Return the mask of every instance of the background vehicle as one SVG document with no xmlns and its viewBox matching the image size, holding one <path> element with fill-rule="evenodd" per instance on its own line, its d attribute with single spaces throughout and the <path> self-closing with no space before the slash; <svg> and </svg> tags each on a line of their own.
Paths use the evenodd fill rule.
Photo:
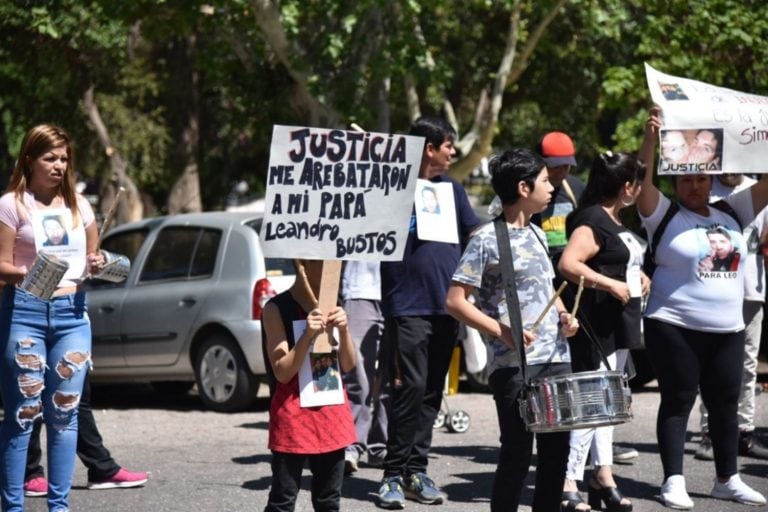
<svg viewBox="0 0 768 512">
<path fill-rule="evenodd" d="M 220 412 L 242 410 L 253 404 L 265 369 L 261 346 L 261 310 L 269 297 L 288 288 L 293 282 L 293 265 L 290 260 L 264 259 L 258 237 L 262 215 L 253 213 L 210 212 L 153 218 L 120 226 L 109 233 L 101 245 L 106 251 L 127 255 L 133 265 L 128 277 L 123 284 L 94 280 L 88 284 L 88 300 L 93 332 L 93 382 L 151 382 L 159 391 L 186 392 L 196 383 L 202 401 L 211 409 Z"/>
</svg>

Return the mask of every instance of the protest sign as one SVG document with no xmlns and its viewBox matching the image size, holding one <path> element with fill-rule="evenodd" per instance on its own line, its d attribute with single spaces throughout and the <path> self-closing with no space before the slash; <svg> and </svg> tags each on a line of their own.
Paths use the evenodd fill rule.
<svg viewBox="0 0 768 512">
<path fill-rule="evenodd" d="M 662 107 L 664 124 L 660 131 L 661 145 L 661 155 L 658 174 L 707 173 L 738 172 L 745 173 L 768 173 L 768 97 L 741 92 L 685 78 L 664 74 L 646 64 L 645 69 L 648 86 L 654 103 Z"/>
<path fill-rule="evenodd" d="M 389 261 L 401 259 L 404 251 L 424 144 L 424 138 L 402 135 L 275 125 L 273 131 L 265 203 L 265 217 L 260 231 L 265 256 L 309 259 Z"/>
</svg>

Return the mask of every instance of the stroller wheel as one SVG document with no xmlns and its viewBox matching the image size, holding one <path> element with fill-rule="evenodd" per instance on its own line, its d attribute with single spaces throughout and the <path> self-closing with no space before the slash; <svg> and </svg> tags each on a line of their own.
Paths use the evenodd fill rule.
<svg viewBox="0 0 768 512">
<path fill-rule="evenodd" d="M 446 423 L 446 414 L 443 410 L 439 410 L 437 415 L 433 424 L 433 429 L 438 429 L 443 427 Z"/>
<path fill-rule="evenodd" d="M 471 422 L 470 417 L 468 413 L 462 410 L 459 410 L 452 413 L 448 419 L 447 427 L 450 432 L 457 433 L 462 433 L 467 432 L 470 426 Z"/>
</svg>

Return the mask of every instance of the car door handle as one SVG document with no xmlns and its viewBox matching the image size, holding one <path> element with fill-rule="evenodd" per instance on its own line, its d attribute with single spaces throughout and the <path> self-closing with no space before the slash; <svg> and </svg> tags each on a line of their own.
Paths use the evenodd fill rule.
<svg viewBox="0 0 768 512">
<path fill-rule="evenodd" d="M 109 314 L 114 313 L 115 309 L 116 308 L 112 305 L 103 305 L 98 308 L 100 312 L 107 314 Z"/>
<path fill-rule="evenodd" d="M 189 297 L 183 297 L 180 301 L 180 306 L 183 307 L 191 307 L 195 305 L 197 301 L 195 297 L 187 296 Z"/>
</svg>

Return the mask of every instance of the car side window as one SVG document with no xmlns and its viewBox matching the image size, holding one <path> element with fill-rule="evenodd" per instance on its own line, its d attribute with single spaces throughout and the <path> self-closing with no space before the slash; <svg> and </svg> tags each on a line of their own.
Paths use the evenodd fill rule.
<svg viewBox="0 0 768 512">
<path fill-rule="evenodd" d="M 133 264 L 140 249 L 146 238 L 148 233 L 147 228 L 138 230 L 123 232 L 105 239 L 101 245 L 101 248 L 110 252 L 125 255 Z"/>
<path fill-rule="evenodd" d="M 295 274 L 295 268 L 292 259 L 278 258 L 265 258 L 266 276 L 291 276 Z M 252 228 L 258 234 L 260 230 L 263 219 L 259 218 L 246 222 L 245 224 Z"/>
<path fill-rule="evenodd" d="M 185 227 L 169 227 L 160 231 L 155 240 L 140 276 L 139 281 L 143 283 L 161 280 L 184 279 L 191 277 L 203 277 L 212 275 L 221 238 L 221 232 L 217 230 Z"/>
<path fill-rule="evenodd" d="M 218 230 L 205 229 L 201 231 L 198 244 L 194 256 L 190 273 L 190 277 L 207 277 L 213 274 L 222 233 Z"/>
</svg>

